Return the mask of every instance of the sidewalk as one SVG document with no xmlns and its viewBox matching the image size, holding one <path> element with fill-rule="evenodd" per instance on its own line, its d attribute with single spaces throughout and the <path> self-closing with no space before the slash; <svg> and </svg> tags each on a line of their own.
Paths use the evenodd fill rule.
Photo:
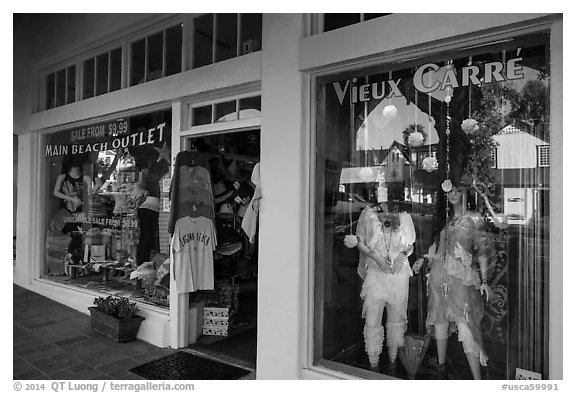
<svg viewBox="0 0 576 393">
<path fill-rule="evenodd" d="M 126 343 L 117 343 L 91 331 L 89 316 L 13 284 L 13 378 L 22 380 L 47 379 L 76 380 L 80 379 L 93 380 L 103 379 L 112 380 L 143 380 L 139 376 L 128 371 L 129 369 L 152 360 L 174 353 L 174 349 L 163 349 L 138 340 Z"/>
</svg>

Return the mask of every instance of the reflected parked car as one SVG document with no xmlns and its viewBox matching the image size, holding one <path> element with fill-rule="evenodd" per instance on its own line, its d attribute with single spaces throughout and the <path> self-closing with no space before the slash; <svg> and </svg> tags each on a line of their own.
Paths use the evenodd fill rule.
<svg viewBox="0 0 576 393">
<path fill-rule="evenodd" d="M 335 206 L 330 209 L 330 211 L 336 214 L 348 214 L 353 213 L 360 214 L 364 208 L 372 205 L 372 203 L 363 199 L 360 195 L 353 193 L 339 193 L 340 197 Z"/>
</svg>

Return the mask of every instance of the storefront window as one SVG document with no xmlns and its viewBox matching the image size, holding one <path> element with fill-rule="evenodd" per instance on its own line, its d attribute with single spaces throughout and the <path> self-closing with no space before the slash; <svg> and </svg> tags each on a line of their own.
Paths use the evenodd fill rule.
<svg viewBox="0 0 576 393">
<path fill-rule="evenodd" d="M 381 374 L 403 379 L 513 379 L 534 373 L 545 380 L 548 376 L 549 219 L 550 215 L 549 35 L 536 34 L 401 63 L 385 63 L 374 67 L 318 77 L 316 106 L 315 295 L 314 364 L 377 378 Z"/>
<path fill-rule="evenodd" d="M 171 110 L 166 110 L 98 123 L 51 134 L 46 137 L 45 158 L 47 167 L 45 260 L 43 266 L 43 277 L 60 283 L 72 285 L 167 306 L 168 300 L 169 278 L 167 269 L 168 249 L 168 235 L 167 226 L 170 207 L 168 201 L 170 182 Z"/>
</svg>

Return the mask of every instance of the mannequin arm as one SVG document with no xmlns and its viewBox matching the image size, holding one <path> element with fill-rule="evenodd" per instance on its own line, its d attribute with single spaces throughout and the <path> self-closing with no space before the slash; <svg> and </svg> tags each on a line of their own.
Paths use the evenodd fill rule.
<svg viewBox="0 0 576 393">
<path fill-rule="evenodd" d="M 390 269 L 388 265 L 384 259 L 379 255 L 370 250 L 361 238 L 358 238 L 358 243 L 357 248 L 359 252 L 375 261 L 380 269 L 387 273 L 390 273 Z"/>
<path fill-rule="evenodd" d="M 483 255 L 478 257 L 480 267 L 481 277 L 481 282 L 480 291 L 482 295 L 486 294 L 486 299 L 488 302 L 490 295 L 491 291 L 490 286 L 489 286 L 487 281 L 488 277 L 487 273 L 488 267 L 488 258 Z"/>
</svg>

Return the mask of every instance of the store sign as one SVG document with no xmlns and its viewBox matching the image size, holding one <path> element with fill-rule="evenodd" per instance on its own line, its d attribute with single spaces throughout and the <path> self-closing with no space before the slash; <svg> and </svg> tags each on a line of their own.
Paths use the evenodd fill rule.
<svg viewBox="0 0 576 393">
<path fill-rule="evenodd" d="M 163 142 L 166 136 L 164 133 L 165 122 L 160 124 L 155 127 L 133 133 L 129 133 L 128 121 L 122 120 L 118 121 L 93 125 L 70 131 L 69 141 L 73 143 L 50 144 L 46 145 L 45 156 L 52 157 L 72 154 L 72 155 L 88 153 L 135 146 L 156 145 Z"/>
<path fill-rule="evenodd" d="M 420 66 L 416 71 L 413 77 L 413 86 L 422 93 L 431 93 L 438 90 L 452 89 L 463 86 L 482 85 L 509 80 L 524 79 L 523 67 L 519 63 L 523 58 L 519 57 L 508 60 L 505 65 L 501 62 L 494 62 L 486 63 L 481 67 L 474 65 L 465 66 L 458 70 L 450 65 L 441 67 L 434 63 L 430 63 Z M 353 104 L 373 100 L 380 100 L 386 97 L 404 97 L 400 89 L 401 79 L 376 82 L 356 86 L 358 78 L 353 78 L 344 82 L 344 85 L 337 81 L 332 84 L 341 106 L 346 95 L 350 95 Z M 482 71 L 483 76 L 479 77 Z"/>
</svg>

